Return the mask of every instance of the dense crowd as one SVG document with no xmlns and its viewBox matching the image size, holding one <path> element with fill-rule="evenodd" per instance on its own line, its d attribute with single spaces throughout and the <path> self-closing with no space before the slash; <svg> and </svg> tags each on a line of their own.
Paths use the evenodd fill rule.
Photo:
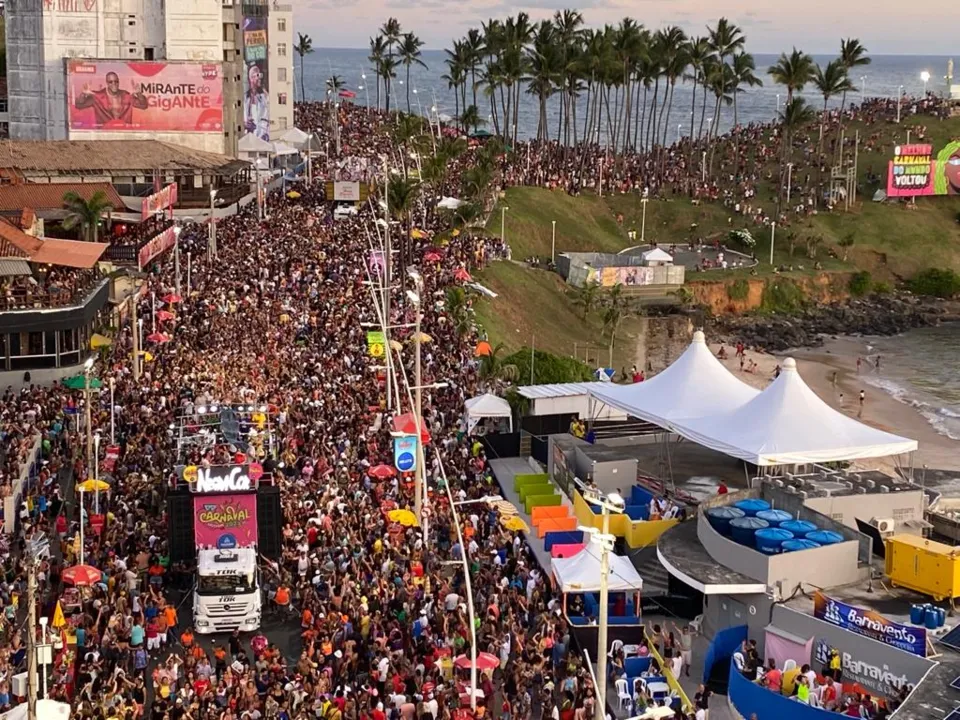
<svg viewBox="0 0 960 720">
<path fill-rule="evenodd" d="M 30 275 L 15 275 L 3 277 L 0 281 L 0 308 L 5 309 L 25 309 L 67 305 L 79 300 L 92 290 L 95 285 L 103 279 L 103 273 L 97 268 L 84 270 L 54 266 L 42 268 Z"/>
</svg>

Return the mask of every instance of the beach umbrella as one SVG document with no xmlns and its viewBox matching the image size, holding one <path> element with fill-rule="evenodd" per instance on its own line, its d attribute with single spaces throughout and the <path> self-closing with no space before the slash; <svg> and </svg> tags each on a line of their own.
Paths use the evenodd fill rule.
<svg viewBox="0 0 960 720">
<path fill-rule="evenodd" d="M 371 468 L 368 472 L 369 476 L 380 480 L 384 480 L 396 476 L 396 470 L 391 466 L 384 464 L 380 464 Z"/>
<path fill-rule="evenodd" d="M 89 565 L 77 565 L 66 568 L 62 573 L 62 577 L 63 581 L 76 587 L 88 587 L 96 584 L 101 581 L 103 576 L 101 571 Z"/>
<path fill-rule="evenodd" d="M 389 342 L 391 349 L 395 351 L 401 351 L 403 347 L 399 341 L 391 339 Z"/>
<path fill-rule="evenodd" d="M 463 282 L 469 282 L 472 280 L 471 276 L 468 271 L 462 268 L 458 268 L 454 273 L 455 280 Z"/>
<path fill-rule="evenodd" d="M 151 362 L 154 360 L 154 356 L 150 352 L 143 350 L 139 351 L 139 353 L 143 358 L 144 362 Z"/>
<path fill-rule="evenodd" d="M 96 333 L 90 337 L 90 348 L 94 350 L 98 349 L 102 347 L 107 347 L 112 345 L 112 340 L 106 336 Z"/>
<path fill-rule="evenodd" d="M 485 671 L 492 670 L 500 666 L 499 659 L 493 654 L 486 652 L 481 652 L 477 654 L 476 666 L 478 670 Z M 470 656 L 466 655 L 459 655 L 454 662 L 455 666 L 461 669 L 469 669 L 472 664 L 472 660 Z"/>
<path fill-rule="evenodd" d="M 169 321 L 175 319 L 175 314 L 169 311 L 165 310 L 157 310 L 156 316 L 159 321 Z"/>
<path fill-rule="evenodd" d="M 423 344 L 427 344 L 432 342 L 432 337 L 425 333 L 420 332 L 418 337 L 415 332 L 411 337 L 410 340 L 411 343 L 416 342 L 419 336 L 419 342 Z"/>
<path fill-rule="evenodd" d="M 501 517 L 501 525 L 508 530 L 518 532 L 529 532 L 530 528 L 524 520 L 517 515 L 511 515 L 506 517 Z"/>
<path fill-rule="evenodd" d="M 416 239 L 423 239 L 426 237 L 425 232 L 417 228 L 412 228 L 410 232 L 411 238 Z"/>
<path fill-rule="evenodd" d="M 518 515 L 518 510 L 510 501 L 500 499 L 490 504 L 499 512 L 501 516 Z"/>
<path fill-rule="evenodd" d="M 301 194 L 295 190 L 292 190 L 287 193 L 287 197 L 291 199 L 297 199 L 301 198 Z"/>
<path fill-rule="evenodd" d="M 77 487 L 85 492 L 106 491 L 110 489 L 109 483 L 99 479 L 90 478 L 80 483 Z"/>
<path fill-rule="evenodd" d="M 427 262 L 438 262 L 442 260 L 442 256 L 438 253 L 434 251 L 432 251 L 425 254 L 423 259 Z"/>
<path fill-rule="evenodd" d="M 477 345 L 475 349 L 475 357 L 491 356 L 493 350 L 489 342 L 485 341 L 480 341 Z"/>
<path fill-rule="evenodd" d="M 64 386 L 70 389 L 85 389 L 85 376 L 81 374 L 67 378 L 63 382 Z M 92 389 L 98 389 L 102 387 L 102 383 L 100 379 L 95 377 L 90 377 L 89 382 L 89 387 Z"/>
<path fill-rule="evenodd" d="M 419 525 L 419 524 L 415 515 L 412 511 L 405 509 L 396 509 L 388 512 L 388 518 L 391 522 L 395 522 L 404 527 L 414 527 Z"/>
<path fill-rule="evenodd" d="M 182 297 L 175 293 L 171 293 L 161 298 L 163 302 L 169 304 L 173 304 L 182 302 Z"/>
<path fill-rule="evenodd" d="M 147 341 L 160 344 L 168 342 L 171 338 L 167 334 L 160 332 L 156 332 L 149 334 L 146 338 Z"/>
</svg>

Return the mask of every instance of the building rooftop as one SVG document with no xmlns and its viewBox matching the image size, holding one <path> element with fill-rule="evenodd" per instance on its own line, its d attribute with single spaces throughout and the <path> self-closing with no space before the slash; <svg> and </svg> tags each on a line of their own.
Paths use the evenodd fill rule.
<svg viewBox="0 0 960 720">
<path fill-rule="evenodd" d="M 109 244 L 57 239 L 41 239 L 27 234 L 7 220 L 0 217 L 0 257 L 6 257 L 26 259 L 30 262 L 86 269 L 93 268 L 107 248 Z"/>
<path fill-rule="evenodd" d="M 21 183 L 10 185 L 0 185 L 0 212 L 19 212 L 26 208 L 37 210 L 64 210 L 63 196 L 69 192 L 75 192 L 88 202 L 97 191 L 103 191 L 112 207 L 117 210 L 125 210 L 125 205 L 111 183 L 99 182 L 97 183 Z"/>
<path fill-rule="evenodd" d="M 766 585 L 721 565 L 709 555 L 699 540 L 696 521 L 687 521 L 679 524 L 663 533 L 658 540 L 657 554 L 660 561 L 670 574 L 705 594 L 734 594 L 761 593 L 766 591 Z"/>
<path fill-rule="evenodd" d="M 805 493 L 805 497 L 835 497 L 862 494 L 893 493 L 923 490 L 920 486 L 905 480 L 892 477 L 880 471 L 823 471 L 814 473 L 798 474 L 787 473 L 783 475 L 765 478 L 765 481 L 788 492 L 798 494 Z"/>
<path fill-rule="evenodd" d="M 152 171 L 172 172 L 181 171 L 205 171 L 231 175 L 249 164 L 220 154 L 190 149 L 176 144 L 152 140 L 68 141 L 6 141 L 0 148 L 0 168 L 23 172 L 70 173 L 134 172 Z"/>
</svg>

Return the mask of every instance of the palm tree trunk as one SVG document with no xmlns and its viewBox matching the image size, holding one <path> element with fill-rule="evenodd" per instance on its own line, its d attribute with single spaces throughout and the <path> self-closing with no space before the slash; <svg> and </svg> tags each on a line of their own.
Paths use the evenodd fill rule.
<svg viewBox="0 0 960 720">
<path fill-rule="evenodd" d="M 664 147 L 668 146 L 670 123 L 670 118 L 675 90 L 675 81 L 670 83 L 669 92 L 669 102 L 667 106 L 664 134 L 664 139 L 663 143 Z"/>
<path fill-rule="evenodd" d="M 703 130 L 705 122 L 705 115 L 707 99 L 707 87 L 705 83 L 704 85 L 702 95 L 701 115 L 698 134 L 696 139 L 700 140 L 703 135 Z"/>
<path fill-rule="evenodd" d="M 473 100 L 473 105 L 478 108 L 477 101 L 477 88 L 475 76 L 476 65 L 471 64 L 471 81 Z"/>
<path fill-rule="evenodd" d="M 648 98 L 648 89 L 646 85 L 644 85 L 643 96 L 643 102 L 640 108 L 640 118 L 634 132 L 634 147 L 637 147 L 639 137 L 639 133 L 644 124 L 646 113 Z M 644 147 L 640 149 L 645 150 L 645 143 L 643 143 Z"/>
<path fill-rule="evenodd" d="M 301 55 L 301 103 L 306 101 L 305 93 L 304 66 L 304 57 L 305 56 Z"/>
<path fill-rule="evenodd" d="M 737 97 L 738 93 L 737 88 L 734 88 L 733 99 L 734 121 L 733 135 L 734 139 L 735 161 L 735 170 L 737 169 L 739 158 L 739 133 L 737 129 L 738 121 L 738 114 Z"/>
<path fill-rule="evenodd" d="M 653 94 L 651 100 L 651 106 L 647 124 L 648 126 L 646 131 L 648 148 L 652 148 L 654 144 L 654 121 L 656 114 L 656 109 L 658 105 L 659 87 L 659 78 L 657 78 L 654 84 Z"/>
<path fill-rule="evenodd" d="M 410 84 L 409 80 L 410 74 L 410 69 L 411 65 L 408 63 L 406 67 L 406 91 L 407 113 L 408 115 L 411 114 L 410 93 Z"/>
<path fill-rule="evenodd" d="M 694 138 L 695 113 L 696 97 L 696 91 L 698 83 L 696 70 L 694 70 L 693 85 L 691 100 L 690 132 L 690 137 L 692 141 Z"/>
<path fill-rule="evenodd" d="M 587 88 L 586 111 L 584 121 L 585 122 L 583 131 L 584 141 L 587 142 L 590 136 L 590 123 L 592 118 L 591 105 L 594 81 L 594 74 L 591 72 L 591 78 Z"/>
<path fill-rule="evenodd" d="M 563 92 L 560 95 L 560 106 L 558 114 L 557 141 L 560 145 L 562 134 L 563 122 L 565 99 Z"/>
</svg>

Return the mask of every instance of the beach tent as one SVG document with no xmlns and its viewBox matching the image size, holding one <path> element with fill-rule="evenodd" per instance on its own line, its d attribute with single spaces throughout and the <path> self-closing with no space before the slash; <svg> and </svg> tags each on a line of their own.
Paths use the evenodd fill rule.
<svg viewBox="0 0 960 720">
<path fill-rule="evenodd" d="M 239 152 L 251 154 L 262 153 L 271 153 L 275 150 L 272 144 L 258 137 L 254 133 L 249 133 L 240 138 L 238 145 Z"/>
<path fill-rule="evenodd" d="M 508 418 L 510 430 L 512 433 L 512 410 L 506 399 L 487 393 L 467 400 L 465 404 L 465 416 L 469 434 L 483 418 Z"/>
<path fill-rule="evenodd" d="M 817 396 L 799 376 L 794 358 L 788 358 L 783 362 L 781 375 L 761 393 L 748 402 L 727 411 L 707 416 L 683 419 L 676 423 L 676 432 L 699 444 L 759 466 L 830 462 L 889 456 L 916 451 L 918 442 L 871 427 L 832 408 Z"/>
<path fill-rule="evenodd" d="M 438 208 L 450 210 L 454 210 L 458 209 L 462 204 L 463 206 L 463 201 L 452 197 L 444 197 L 438 202 L 437 206 Z"/>
<path fill-rule="evenodd" d="M 707 346 L 703 332 L 697 330 L 690 345 L 678 359 L 663 371 L 645 382 L 631 384 L 589 385 L 588 391 L 591 398 L 633 416 L 671 430 L 678 419 L 708 417 L 737 408 L 758 395 L 759 391 L 736 378 L 712 353 Z"/>
<path fill-rule="evenodd" d="M 665 251 L 659 248 L 654 248 L 644 252 L 641 257 L 644 265 L 651 266 L 656 266 L 671 263 L 673 263 L 673 257 Z"/>
<path fill-rule="evenodd" d="M 551 569 L 562 593 L 574 593 L 595 592 L 600 590 L 601 547 L 598 542 L 588 542 L 584 549 L 569 558 L 552 558 Z M 607 582 L 609 592 L 624 592 L 641 591 L 643 584 L 642 579 L 628 557 L 617 555 L 610 553 L 608 557 L 609 561 L 609 572 Z"/>
</svg>

